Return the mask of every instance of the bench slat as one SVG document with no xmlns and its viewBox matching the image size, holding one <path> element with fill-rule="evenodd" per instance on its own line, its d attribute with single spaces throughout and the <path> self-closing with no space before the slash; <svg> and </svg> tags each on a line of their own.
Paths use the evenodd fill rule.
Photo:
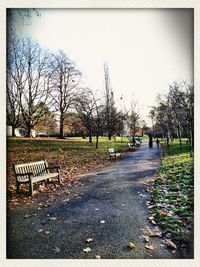
<svg viewBox="0 0 200 267">
<path fill-rule="evenodd" d="M 20 164 L 16 164 L 15 167 L 17 168 L 18 167 L 31 166 L 40 164 L 44 164 L 46 162 L 44 160 L 40 160 L 42 161 L 32 162 Z"/>
<path fill-rule="evenodd" d="M 46 174 L 39 176 L 32 177 L 32 179 L 33 183 L 37 183 L 36 182 L 44 180 L 58 176 L 59 173 L 48 173 L 50 174 Z"/>
</svg>

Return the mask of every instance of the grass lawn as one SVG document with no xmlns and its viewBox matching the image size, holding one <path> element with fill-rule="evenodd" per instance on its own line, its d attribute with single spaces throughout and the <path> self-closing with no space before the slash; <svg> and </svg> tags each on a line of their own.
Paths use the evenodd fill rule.
<svg viewBox="0 0 200 267">
<path fill-rule="evenodd" d="M 15 180 L 12 169 L 12 164 L 16 164 L 37 161 L 42 159 L 46 159 L 49 163 L 58 164 L 61 166 L 61 176 L 63 183 L 64 183 L 75 177 L 81 173 L 90 171 L 96 168 L 101 167 L 105 165 L 109 162 L 109 158 L 107 150 L 108 148 L 113 147 L 119 152 L 123 152 L 127 150 L 127 146 L 128 138 L 123 138 L 117 137 L 115 141 L 113 138 L 110 142 L 107 137 L 101 137 L 99 140 L 99 147 L 97 150 L 95 147 L 95 138 L 93 139 L 93 143 L 91 144 L 88 143 L 88 137 L 87 139 L 72 137 L 74 138 L 67 138 L 63 140 L 54 138 L 7 138 L 7 170 L 8 196 L 11 196 L 15 194 Z"/>
<path fill-rule="evenodd" d="M 152 194 L 152 202 L 153 206 L 152 211 L 155 220 L 158 225 L 160 225 L 164 232 L 171 236 L 176 242 L 193 244 L 193 222 L 194 188 L 193 158 L 189 154 L 189 149 L 187 144 L 184 144 L 182 149 L 180 149 L 178 141 L 174 141 L 168 148 L 163 142 L 164 153 L 161 167 L 156 179 L 155 178 Z"/>
</svg>

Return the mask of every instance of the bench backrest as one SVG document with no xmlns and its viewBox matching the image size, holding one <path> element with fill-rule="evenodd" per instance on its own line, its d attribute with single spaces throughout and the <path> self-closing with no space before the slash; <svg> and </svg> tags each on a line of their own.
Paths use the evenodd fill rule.
<svg viewBox="0 0 200 267">
<path fill-rule="evenodd" d="M 112 153 L 116 153 L 115 152 L 114 148 L 110 148 L 109 147 L 108 152 L 112 154 Z"/>
<path fill-rule="evenodd" d="M 13 165 L 14 173 L 17 174 L 22 174 L 30 172 L 34 173 L 33 174 L 33 176 L 38 176 L 47 173 L 47 162 L 44 160 L 40 160 L 42 161 L 28 163 Z M 24 182 L 22 181 L 28 181 L 28 175 L 26 176 L 17 176 L 18 181 Z"/>
</svg>

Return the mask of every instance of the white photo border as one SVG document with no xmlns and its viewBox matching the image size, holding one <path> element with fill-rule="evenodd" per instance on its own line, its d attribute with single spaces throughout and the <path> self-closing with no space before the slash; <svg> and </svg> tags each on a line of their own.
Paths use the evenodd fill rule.
<svg viewBox="0 0 200 267">
<path fill-rule="evenodd" d="M 8 267 L 13 266 L 21 267 L 22 266 L 28 267 L 37 266 L 47 266 L 49 267 L 59 265 L 59 267 L 65 266 L 69 267 L 74 266 L 88 267 L 101 266 L 106 267 L 119 266 L 123 265 L 123 267 L 137 266 L 141 267 L 152 266 L 156 267 L 161 265 L 166 266 L 182 266 L 180 267 L 200 266 L 200 237 L 200 231 L 199 226 L 200 218 L 199 205 L 200 201 L 199 186 L 200 180 L 199 176 L 200 172 L 200 159 L 199 155 L 200 151 L 199 133 L 200 127 L 199 119 L 200 111 L 200 54 L 200 0 L 70 0 L 18 0 L 3 0 L 0 4 L 0 41 L 0 76 L 1 86 L 0 90 L 1 94 L 0 99 L 0 156 L 1 167 L 0 170 L 0 202 L 1 208 L 0 231 L 0 263 L 4 266 Z M 126 259 L 108 260 L 70 260 L 66 259 L 54 260 L 11 260 L 6 259 L 6 8 L 73 8 L 94 9 L 98 8 L 121 9 L 134 8 L 194 8 L 194 77 L 195 99 L 195 149 L 194 153 L 195 173 L 195 207 L 194 212 L 195 216 L 194 227 L 195 231 L 194 242 L 194 259 L 181 259 L 173 260 L 163 259 L 165 260 L 157 259 L 153 260 L 149 259 L 143 260 Z"/>
</svg>

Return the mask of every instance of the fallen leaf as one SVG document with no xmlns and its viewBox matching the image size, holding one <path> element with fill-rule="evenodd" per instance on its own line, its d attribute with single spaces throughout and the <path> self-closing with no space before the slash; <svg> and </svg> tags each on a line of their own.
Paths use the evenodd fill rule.
<svg viewBox="0 0 200 267">
<path fill-rule="evenodd" d="M 97 208 L 94 210 L 98 211 L 101 209 Z"/>
<path fill-rule="evenodd" d="M 155 205 L 151 205 L 147 206 L 148 209 L 152 209 L 154 206 Z"/>
<path fill-rule="evenodd" d="M 142 236 L 145 242 L 149 242 L 149 236 L 143 235 Z"/>
<path fill-rule="evenodd" d="M 48 219 L 53 221 L 57 219 L 57 217 L 51 217 Z"/>
<path fill-rule="evenodd" d="M 155 245 L 151 244 L 147 244 L 146 246 L 145 244 L 145 248 L 150 249 L 148 250 L 152 250 L 155 249 Z"/>
<path fill-rule="evenodd" d="M 165 211 L 161 211 L 160 214 L 160 216 L 164 217 L 167 216 L 168 213 Z"/>
<path fill-rule="evenodd" d="M 167 239 L 166 239 L 162 242 L 167 246 L 171 248 L 176 249 L 177 249 L 177 247 L 171 240 Z"/>
<path fill-rule="evenodd" d="M 87 243 L 88 241 L 88 243 L 93 241 L 93 239 L 92 238 L 88 238 L 86 241 Z"/>
<path fill-rule="evenodd" d="M 105 220 L 101 220 L 100 222 L 101 224 L 105 224 Z"/>
<path fill-rule="evenodd" d="M 59 253 L 61 251 L 60 248 L 56 247 L 53 249 L 55 253 Z"/>
<path fill-rule="evenodd" d="M 159 232 L 155 232 L 153 231 L 149 233 L 149 236 L 152 237 L 161 237 L 161 233 Z"/>
<path fill-rule="evenodd" d="M 43 232 L 43 229 L 39 229 L 38 231 L 39 233 Z"/>
<path fill-rule="evenodd" d="M 45 231 L 45 233 L 47 236 L 50 232 L 51 231 Z"/>
<path fill-rule="evenodd" d="M 24 218 L 28 218 L 33 216 L 30 214 L 26 214 L 25 213 Z"/>
<path fill-rule="evenodd" d="M 88 248 L 82 249 L 84 250 L 82 251 L 87 253 L 91 251 L 91 248 L 87 247 Z"/>
<path fill-rule="evenodd" d="M 131 242 L 129 242 L 127 246 L 132 249 L 135 248 L 135 244 Z"/>
<path fill-rule="evenodd" d="M 100 255 L 96 255 L 95 259 L 96 258 L 97 259 L 101 259 L 101 256 Z"/>
</svg>

